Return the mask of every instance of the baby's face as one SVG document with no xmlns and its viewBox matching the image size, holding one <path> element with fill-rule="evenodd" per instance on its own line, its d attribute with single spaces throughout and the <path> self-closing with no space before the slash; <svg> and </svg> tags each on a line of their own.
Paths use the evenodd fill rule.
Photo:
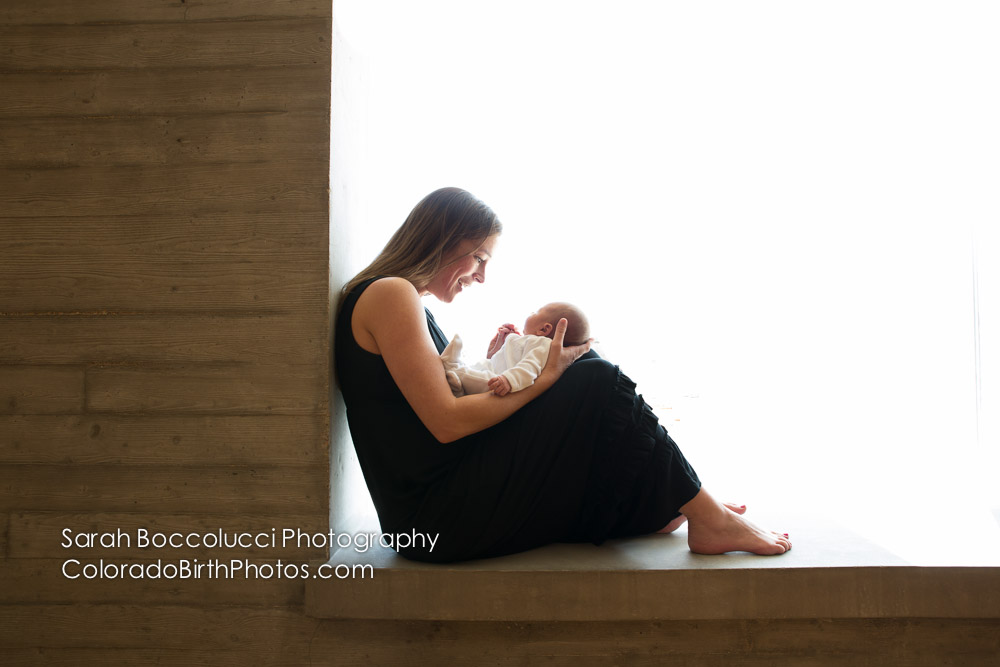
<svg viewBox="0 0 1000 667">
<path fill-rule="evenodd" d="M 538 335 L 545 336 L 550 335 L 553 330 L 555 325 L 551 321 L 548 312 L 547 305 L 530 314 L 526 320 L 522 330 L 525 335 Z M 548 323 L 548 328 L 545 327 Z"/>
</svg>

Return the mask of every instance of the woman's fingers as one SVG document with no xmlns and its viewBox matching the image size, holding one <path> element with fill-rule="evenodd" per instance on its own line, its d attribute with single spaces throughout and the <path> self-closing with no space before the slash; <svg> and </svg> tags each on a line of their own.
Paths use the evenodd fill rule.
<svg viewBox="0 0 1000 667">
<path fill-rule="evenodd" d="M 565 318 L 561 318 L 557 324 L 550 344 L 548 358 L 545 367 L 554 369 L 559 376 L 569 364 L 565 362 L 565 351 L 563 347 L 563 343 L 568 322 Z"/>
<path fill-rule="evenodd" d="M 561 318 L 557 323 L 553 338 L 554 345 L 556 342 L 560 348 L 563 347 L 565 335 L 568 325 L 568 320 L 565 318 Z"/>
<path fill-rule="evenodd" d="M 568 326 L 567 318 L 561 318 L 557 323 L 550 346 L 549 357 L 546 364 L 546 368 L 551 366 L 559 375 L 590 349 L 593 338 L 589 339 L 582 344 L 564 347 L 565 334 Z"/>
</svg>

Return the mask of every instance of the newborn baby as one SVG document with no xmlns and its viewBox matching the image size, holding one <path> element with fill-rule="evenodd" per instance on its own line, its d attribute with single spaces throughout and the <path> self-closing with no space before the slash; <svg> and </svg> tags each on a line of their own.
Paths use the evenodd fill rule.
<svg viewBox="0 0 1000 667">
<path fill-rule="evenodd" d="M 547 304 L 529 316 L 525 322 L 522 335 L 513 324 L 502 324 L 490 344 L 486 359 L 471 365 L 464 364 L 461 358 L 462 340 L 456 334 L 440 356 L 454 396 L 491 392 L 500 397 L 531 385 L 545 366 L 556 325 L 561 318 L 566 318 L 568 323 L 563 346 L 580 345 L 590 338 L 588 321 L 580 309 L 568 303 L 555 302 Z"/>
</svg>

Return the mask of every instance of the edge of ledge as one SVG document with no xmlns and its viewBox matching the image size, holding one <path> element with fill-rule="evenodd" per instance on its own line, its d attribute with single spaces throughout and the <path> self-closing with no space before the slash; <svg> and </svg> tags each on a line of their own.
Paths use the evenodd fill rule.
<svg viewBox="0 0 1000 667">
<path fill-rule="evenodd" d="M 983 593 L 1000 590 L 1000 567 L 926 567 L 910 566 L 640 570 L 572 570 L 552 571 L 460 569 L 436 566 L 373 569 L 374 577 L 306 581 L 306 615 L 328 619 L 453 620 L 492 621 L 599 621 L 843 618 L 1000 618 L 1000 596 Z"/>
</svg>

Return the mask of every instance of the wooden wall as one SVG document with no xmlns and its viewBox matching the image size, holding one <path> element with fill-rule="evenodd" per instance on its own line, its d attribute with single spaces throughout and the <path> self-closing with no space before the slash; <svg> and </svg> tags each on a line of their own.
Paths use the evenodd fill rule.
<svg viewBox="0 0 1000 667">
<path fill-rule="evenodd" d="M 219 557 L 205 550 L 62 548 L 62 530 L 254 531 L 285 527 L 324 530 L 328 514 L 328 202 L 331 0 L 33 0 L 0 5 L 0 604 L 0 661 L 4 664 L 303 664 L 315 623 L 302 614 L 303 583 L 289 580 L 105 581 L 68 580 L 60 574 L 63 560 L 134 562 Z M 323 548 L 230 550 L 221 555 L 265 563 L 323 558 Z"/>
</svg>

